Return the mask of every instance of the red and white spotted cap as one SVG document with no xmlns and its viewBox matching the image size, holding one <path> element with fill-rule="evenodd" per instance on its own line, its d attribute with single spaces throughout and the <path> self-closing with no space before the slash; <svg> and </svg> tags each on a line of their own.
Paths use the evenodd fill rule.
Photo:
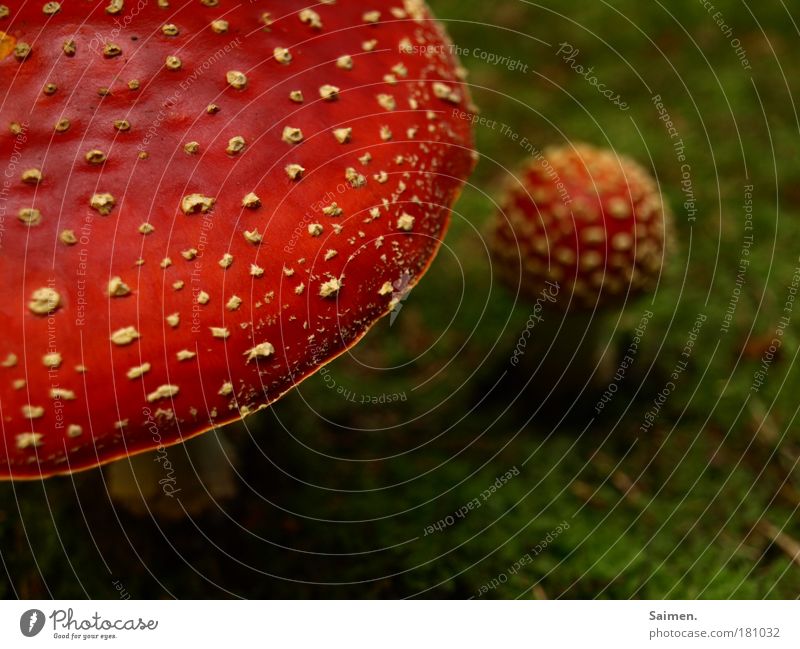
<svg viewBox="0 0 800 649">
<path fill-rule="evenodd" d="M 530 299 L 538 297 L 548 281 L 559 285 L 557 304 L 563 310 L 593 309 L 621 303 L 651 289 L 658 280 L 671 227 L 669 212 L 651 175 L 635 161 L 614 152 L 580 144 L 548 149 L 540 156 L 528 162 L 503 199 L 502 207 L 491 226 L 491 246 L 497 275 L 510 287 Z"/>
<path fill-rule="evenodd" d="M 470 102 L 448 38 L 420 0 L 252 1 L 94 0 L 87 2 L 28 2 L 0 7 L 0 163 L 11 182 L 0 204 L 0 273 L 4 286 L 0 348 L 0 479 L 33 478 L 71 472 L 186 439 L 264 407 L 358 341 L 393 305 L 395 281 L 414 284 L 429 266 L 448 224 L 451 206 L 474 165 L 470 120 L 460 119 Z"/>
</svg>

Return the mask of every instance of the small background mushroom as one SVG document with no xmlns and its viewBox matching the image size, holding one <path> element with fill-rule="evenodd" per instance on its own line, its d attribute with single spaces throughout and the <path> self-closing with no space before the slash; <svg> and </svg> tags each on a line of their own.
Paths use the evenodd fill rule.
<svg viewBox="0 0 800 649">
<path fill-rule="evenodd" d="M 518 365 L 529 345 L 525 368 L 556 379 L 556 385 L 573 395 L 591 383 L 598 387 L 608 384 L 619 360 L 615 345 L 609 338 L 609 315 L 657 286 L 665 260 L 673 253 L 674 243 L 665 248 L 672 231 L 671 215 L 651 174 L 630 158 L 609 150 L 602 150 L 583 143 L 547 148 L 542 155 L 528 161 L 509 185 L 489 234 L 497 278 L 532 307 L 522 349 L 515 350 L 514 365 Z"/>
</svg>

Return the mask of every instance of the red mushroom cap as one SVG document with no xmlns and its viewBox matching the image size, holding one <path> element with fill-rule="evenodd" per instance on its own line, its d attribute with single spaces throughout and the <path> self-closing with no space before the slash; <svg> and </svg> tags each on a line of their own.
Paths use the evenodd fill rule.
<svg viewBox="0 0 800 649">
<path fill-rule="evenodd" d="M 666 239 L 671 227 L 669 212 L 651 175 L 637 163 L 614 152 L 580 144 L 544 150 L 544 154 L 529 162 L 505 197 L 501 209 L 492 224 L 490 241 L 498 275 L 506 284 L 530 299 L 539 296 L 548 281 L 559 285 L 557 306 L 565 310 L 611 306 L 649 290 L 657 280 L 661 269 Z"/>
<path fill-rule="evenodd" d="M 449 220 L 449 209 L 474 165 L 470 121 L 457 118 L 469 101 L 447 38 L 420 0 L 324 0 L 310 9 L 305 2 L 166 1 L 106 0 L 99 2 L 27 2 L 17 9 L 0 6 L 0 160 L 7 161 L 0 201 L 0 314 L 5 322 L 0 343 L 0 478 L 35 478 L 88 468 L 127 455 L 175 443 L 264 407 L 352 345 L 392 306 L 394 282 L 416 283 L 435 255 Z"/>
</svg>

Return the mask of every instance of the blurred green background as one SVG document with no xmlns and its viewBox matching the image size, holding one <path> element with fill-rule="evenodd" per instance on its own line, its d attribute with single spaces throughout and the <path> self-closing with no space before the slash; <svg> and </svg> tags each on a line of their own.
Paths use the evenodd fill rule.
<svg viewBox="0 0 800 649">
<path fill-rule="evenodd" d="M 775 333 L 800 252 L 800 130 L 794 92 L 798 27 L 783 3 L 720 3 L 712 12 L 701 2 L 547 2 L 434 0 L 432 6 L 464 53 L 474 100 L 488 119 L 507 124 L 538 147 L 581 140 L 631 155 L 655 173 L 675 214 L 677 244 L 657 293 L 606 319 L 602 342 L 624 350 L 646 308 L 654 312 L 633 368 L 608 406 L 596 415 L 597 393 L 588 390 L 578 402 L 540 401 L 556 380 L 529 363 L 516 370 L 508 362 L 531 308 L 493 281 L 482 233 L 501 188 L 527 153 L 497 128 L 476 129 L 481 162 L 457 206 L 446 244 L 428 275 L 406 300 L 392 327 L 385 319 L 351 352 L 232 435 L 241 458 L 239 495 L 201 517 L 179 520 L 134 517 L 110 503 L 100 470 L 40 484 L 0 484 L 0 596 L 117 598 L 119 587 L 132 597 L 348 597 L 795 598 L 800 592 L 800 499 L 797 353 L 800 312 L 794 313 L 760 391 L 751 391 L 752 380 Z M 639 429 L 675 367 L 696 317 L 707 316 L 684 373 L 647 432 Z M 660 94 L 684 144 L 696 206 L 695 221 L 684 207 L 681 164 L 651 98 Z M 580 51 L 573 59 L 617 93 L 630 109 L 620 110 L 565 62 L 560 42 Z M 753 234 L 751 264 L 740 279 L 740 296 L 729 330 L 721 330 L 736 284 L 746 234 Z M 753 185 L 753 230 L 745 231 L 745 187 Z M 485 500 L 480 495 L 510 470 L 512 476 Z M 521 62 L 517 65 L 491 64 L 481 52 Z M 575 341 L 565 339 L 558 351 L 568 363 Z M 383 395 L 398 395 L 392 403 L 361 403 Z M 481 506 L 455 514 L 476 497 Z"/>
</svg>

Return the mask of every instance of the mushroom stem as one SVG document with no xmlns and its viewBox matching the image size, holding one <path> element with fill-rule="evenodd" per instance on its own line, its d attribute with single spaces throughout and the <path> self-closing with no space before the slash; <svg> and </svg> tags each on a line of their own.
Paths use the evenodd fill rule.
<svg viewBox="0 0 800 649">
<path fill-rule="evenodd" d="M 213 508 L 221 500 L 233 497 L 236 492 L 235 468 L 236 453 L 225 429 L 214 429 L 185 443 L 122 459 L 108 466 L 107 473 L 109 494 L 114 502 L 136 515 L 154 515 L 161 518 L 180 518 L 188 514 L 193 516 L 201 514 Z"/>
<path fill-rule="evenodd" d="M 600 388 L 611 380 L 617 358 L 616 348 L 608 341 L 606 322 L 608 318 L 603 314 L 587 317 L 586 313 L 578 312 L 562 313 L 551 308 L 541 312 L 542 321 L 537 321 L 531 333 L 529 350 L 521 364 L 527 373 L 536 373 L 538 377 L 545 377 L 553 385 L 552 394 L 557 397 L 574 396 L 585 388 L 592 390 Z"/>
</svg>

